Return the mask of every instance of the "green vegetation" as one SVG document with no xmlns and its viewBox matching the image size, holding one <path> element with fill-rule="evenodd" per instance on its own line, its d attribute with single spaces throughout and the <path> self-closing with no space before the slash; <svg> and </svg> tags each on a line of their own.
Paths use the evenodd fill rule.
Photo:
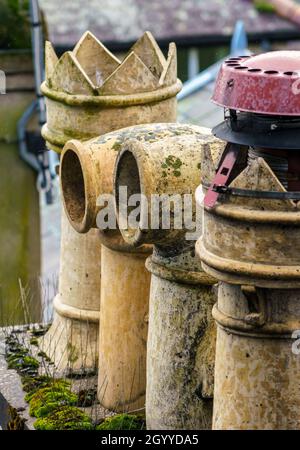
<svg viewBox="0 0 300 450">
<path fill-rule="evenodd" d="M 92 390 L 80 391 L 80 399 L 77 394 L 73 393 L 70 388 L 70 382 L 62 379 L 55 379 L 46 375 L 38 375 L 39 363 L 19 341 L 17 335 L 12 333 L 6 339 L 6 357 L 9 368 L 17 370 L 21 376 L 23 389 L 27 393 L 25 399 L 29 404 L 30 411 L 30 415 L 39 419 L 34 423 L 36 429 L 44 430 L 82 429 L 93 429 L 91 419 L 78 408 L 74 406 L 85 402 L 89 403 L 96 398 L 96 391 Z M 10 425 L 11 429 L 19 429 L 24 425 L 16 411 L 11 417 Z M 44 358 L 44 352 L 39 352 L 39 355 Z"/>
<path fill-rule="evenodd" d="M 145 429 L 145 421 L 140 417 L 136 415 L 126 414 L 118 414 L 111 417 L 106 418 L 101 424 L 96 427 L 97 430 L 140 430 Z"/>
<path fill-rule="evenodd" d="M 29 4 L 28 0 L 0 0 L 0 48 L 19 49 L 30 48 L 31 45 L 30 40 L 29 9 Z"/>
<path fill-rule="evenodd" d="M 37 329 L 36 327 L 34 328 L 30 331 L 32 336 L 33 336 L 33 339 L 39 337 L 43 336 L 47 332 L 50 327 L 50 325 L 47 325 L 43 326 L 39 326 Z"/>
<path fill-rule="evenodd" d="M 33 336 L 30 340 L 30 345 L 37 346 L 38 346 L 38 339 L 34 337 Z"/>
<path fill-rule="evenodd" d="M 17 335 L 13 333 L 6 338 L 6 357 L 9 367 L 17 370 L 21 377 L 23 389 L 27 393 L 25 399 L 29 406 L 30 415 L 37 418 L 34 424 L 35 429 L 40 430 L 136 430 L 145 429 L 145 423 L 144 418 L 138 415 L 128 414 L 118 414 L 103 420 L 103 422 L 96 426 L 90 417 L 79 408 L 89 407 L 93 405 L 97 398 L 97 392 L 95 388 L 83 389 L 77 394 L 71 391 L 71 382 L 63 379 L 56 379 L 47 375 L 38 375 L 39 361 L 32 356 L 27 348 L 19 342 Z M 15 410 L 11 412 L 10 429 L 24 429 L 24 421 Z M 43 358 L 43 352 L 39 352 Z"/>
<path fill-rule="evenodd" d="M 35 393 L 38 389 L 49 386 L 53 383 L 54 379 L 53 378 L 46 375 L 39 375 L 41 376 L 31 377 L 27 376 L 23 377 L 22 382 L 22 386 L 24 391 L 31 394 Z"/>
<path fill-rule="evenodd" d="M 180 169 L 182 165 L 182 161 L 178 158 L 172 155 L 169 155 L 165 160 L 165 162 L 161 164 L 161 167 L 164 169 L 162 173 L 162 176 L 166 178 L 167 174 L 166 170 L 169 170 L 167 171 L 173 170 L 173 174 L 175 177 L 179 177 L 181 174 Z"/>
<path fill-rule="evenodd" d="M 38 392 L 40 392 L 46 388 L 51 389 L 62 391 L 69 390 L 71 384 L 67 381 L 62 379 L 55 379 L 47 376 L 41 375 L 43 376 L 39 376 L 29 379 L 25 387 L 23 383 L 23 388 L 27 394 L 25 400 L 29 403 L 36 394 Z"/>
<path fill-rule="evenodd" d="M 96 389 L 86 389 L 84 390 L 80 390 L 78 394 L 78 401 L 77 405 L 80 407 L 88 407 L 93 405 L 97 398 L 97 393 Z"/>
<path fill-rule="evenodd" d="M 25 371 L 29 371 L 37 369 L 39 366 L 39 362 L 34 358 L 30 356 L 23 352 L 19 352 L 14 355 L 10 355 L 7 359 L 9 369 L 13 369 L 25 372 Z"/>
<path fill-rule="evenodd" d="M 9 369 L 14 369 L 18 371 L 21 376 L 36 376 L 38 371 L 39 366 L 39 362 L 29 354 L 29 351 L 21 345 L 19 343 L 16 337 L 10 335 L 6 340 L 6 357 Z"/>
<path fill-rule="evenodd" d="M 259 12 L 268 13 L 275 13 L 276 11 L 274 6 L 268 2 L 263 0 L 254 0 L 254 4 L 256 8 Z"/>
<path fill-rule="evenodd" d="M 53 411 L 45 417 L 37 419 L 34 425 L 35 429 L 40 430 L 91 430 L 94 428 L 90 418 L 83 412 L 79 409 L 75 407 L 69 406 L 63 406 Z"/>
<path fill-rule="evenodd" d="M 43 417 L 47 415 L 51 412 L 63 406 L 72 406 L 76 404 L 78 400 L 77 395 L 71 392 L 70 389 L 60 385 L 60 383 L 54 383 L 51 386 L 39 389 L 30 397 L 30 393 L 26 395 L 26 400 L 30 398 L 29 402 L 30 408 L 30 415 L 34 417 Z"/>
<path fill-rule="evenodd" d="M 51 361 L 47 354 L 43 351 L 39 351 L 37 355 L 45 360 L 45 361 L 49 362 Z"/>
</svg>

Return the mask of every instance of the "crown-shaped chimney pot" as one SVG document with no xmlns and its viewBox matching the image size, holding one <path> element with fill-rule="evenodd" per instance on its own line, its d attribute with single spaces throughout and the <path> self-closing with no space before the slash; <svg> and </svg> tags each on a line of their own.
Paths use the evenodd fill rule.
<svg viewBox="0 0 300 450">
<path fill-rule="evenodd" d="M 120 94 L 128 94 L 153 91 L 157 88 L 158 84 L 157 79 L 138 56 L 133 52 L 131 52 L 122 63 L 103 84 L 99 90 L 99 94 L 109 95 Z"/>
<path fill-rule="evenodd" d="M 45 50 L 46 60 L 46 86 L 56 91 L 74 95 L 110 95 L 140 93 L 157 90 L 164 86 L 169 86 L 177 83 L 177 70 L 176 47 L 174 43 L 170 44 L 167 61 L 151 33 L 147 31 L 131 48 L 122 62 L 108 50 L 91 32 L 87 31 L 81 38 L 72 51 L 65 53 L 58 59 L 51 44 L 47 41 Z"/>
<path fill-rule="evenodd" d="M 46 41 L 45 46 L 45 70 L 46 82 L 50 83 L 49 82 L 49 81 L 54 71 L 56 65 L 58 61 L 58 58 L 52 45 L 50 41 Z"/>
<path fill-rule="evenodd" d="M 134 52 L 144 63 L 149 69 L 155 77 L 159 79 L 164 69 L 166 64 L 166 60 L 151 32 L 146 31 L 140 39 L 133 45 L 128 53 Z"/>
<path fill-rule="evenodd" d="M 92 83 L 75 57 L 73 53 L 69 51 L 63 54 L 63 55 L 58 61 L 53 72 L 52 76 L 50 78 L 49 83 L 53 89 L 58 90 L 62 90 L 67 93 L 71 94 L 75 92 L 78 94 L 89 95 L 94 95 L 95 87 Z"/>
<path fill-rule="evenodd" d="M 73 54 L 83 69 L 94 85 L 98 87 L 102 85 L 105 79 L 109 77 L 120 65 L 121 61 L 110 52 L 90 31 L 87 31 L 81 38 L 73 50 Z"/>
<path fill-rule="evenodd" d="M 170 43 L 167 61 L 151 33 L 147 31 L 136 42 L 122 61 L 110 52 L 91 32 L 87 31 L 81 38 L 72 51 L 68 51 L 58 58 L 50 42 L 46 43 L 45 51 L 46 69 L 46 79 L 42 85 L 41 90 L 46 97 L 47 115 L 47 121 L 42 130 L 42 134 L 49 148 L 60 153 L 65 143 L 71 139 L 88 140 L 100 134 L 108 132 L 134 124 L 153 122 L 175 121 L 176 117 L 174 112 L 171 116 L 166 117 L 165 109 L 175 111 L 176 95 L 181 90 L 181 82 L 177 78 L 177 60 L 175 43 Z M 142 107 L 143 114 L 139 113 Z"/>
</svg>

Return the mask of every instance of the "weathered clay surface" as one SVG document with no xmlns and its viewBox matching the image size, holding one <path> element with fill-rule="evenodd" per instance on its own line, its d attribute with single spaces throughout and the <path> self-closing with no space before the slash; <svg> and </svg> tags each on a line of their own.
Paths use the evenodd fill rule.
<svg viewBox="0 0 300 450">
<path fill-rule="evenodd" d="M 177 194 L 182 201 L 185 194 L 193 195 L 201 175 L 201 152 L 206 145 L 218 148 L 222 144 L 210 134 L 210 130 L 198 127 L 176 125 L 176 136 L 169 136 L 149 142 L 139 142 L 136 138 L 125 141 L 119 154 L 115 168 L 115 192 L 120 230 L 126 242 L 133 247 L 143 244 L 154 244 L 154 254 L 147 259 L 146 266 L 152 275 L 151 280 L 147 364 L 146 412 L 148 429 L 203 429 L 211 427 L 215 333 L 215 327 L 210 313 L 215 299 L 212 289 L 214 279 L 204 274 L 201 268 L 200 261 L 195 257 L 193 240 L 186 241 L 186 229 L 182 214 L 178 216 L 173 212 L 170 217 L 170 226 L 165 229 L 162 225 L 162 205 L 158 211 L 160 226 L 156 229 L 150 229 L 152 208 L 151 196 L 155 194 L 169 196 Z M 120 228 L 124 218 L 124 206 L 118 192 L 122 186 L 126 186 L 130 194 L 143 194 L 148 204 L 142 202 L 139 222 L 136 227 Z M 190 207 L 193 212 L 192 219 L 196 219 L 195 203 L 193 199 Z M 194 239 L 201 233 L 200 225 Z"/>
<path fill-rule="evenodd" d="M 94 87 L 72 52 L 66 52 L 57 62 L 51 76 L 48 81 L 51 87 L 55 90 L 62 90 L 63 92 L 70 93 L 76 92 L 83 95 L 92 95 L 93 93 Z"/>
<path fill-rule="evenodd" d="M 151 246 L 143 246 L 137 249 L 130 248 L 123 240 L 118 230 L 99 232 L 100 240 L 94 244 L 94 250 L 100 247 L 99 242 L 102 242 L 101 290 L 99 365 L 99 400 L 106 407 L 123 410 L 143 407 L 145 402 L 146 368 L 146 348 L 147 324 L 145 320 L 148 310 L 150 276 L 145 267 L 145 260 L 151 251 Z M 64 206 L 70 222 L 77 231 L 86 232 L 97 226 L 96 219 L 99 209 L 97 199 L 100 194 L 108 194 L 113 192 L 113 167 L 120 148 L 134 138 L 139 144 L 149 148 L 149 153 L 154 152 L 153 160 L 157 159 L 157 154 L 164 155 L 164 161 L 169 154 L 166 149 L 164 154 L 161 149 L 168 143 L 173 148 L 177 139 L 187 138 L 187 144 L 191 142 L 195 156 L 194 167 L 196 173 L 194 184 L 198 182 L 199 162 L 198 145 L 204 139 L 209 142 L 216 140 L 209 134 L 209 130 L 196 127 L 171 123 L 172 124 L 153 124 L 133 126 L 106 134 L 84 143 L 74 140 L 67 143 L 61 157 L 61 181 Z M 186 164 L 182 170 L 186 184 L 189 169 Z M 100 295 L 95 288 L 92 295 Z M 95 265 L 95 259 L 91 258 L 90 264 Z M 170 165 L 171 174 L 176 169 Z M 118 326 L 111 327 L 114 320 Z M 202 140 L 198 135 L 203 130 Z M 181 149 L 181 143 L 176 146 Z"/>
<path fill-rule="evenodd" d="M 46 80 L 49 82 L 51 75 L 52 77 L 53 72 L 58 60 L 58 58 L 52 45 L 50 41 L 46 41 L 45 46 L 45 72 Z"/>
<path fill-rule="evenodd" d="M 218 307 L 214 314 L 218 324 L 216 355 L 213 428 L 221 429 L 300 429 L 299 409 L 300 405 L 299 373 L 300 367 L 300 357 L 292 352 L 293 339 L 292 332 L 300 328 L 299 290 L 259 289 L 256 294 L 260 299 L 260 305 L 256 305 L 256 313 L 254 312 L 255 305 L 248 295 L 242 292 L 241 287 L 222 283 L 219 289 Z M 265 323 L 255 324 L 253 314 L 264 313 Z"/>
<path fill-rule="evenodd" d="M 146 32 L 134 45 L 125 59 L 121 62 L 113 55 L 90 32 L 86 32 L 72 51 L 66 52 L 58 60 L 50 43 L 46 43 L 46 66 L 47 70 L 46 79 L 42 86 L 42 90 L 46 98 L 47 110 L 47 122 L 42 129 L 42 133 L 47 142 L 48 147 L 60 153 L 64 144 L 70 139 L 88 140 L 95 136 L 128 126 L 141 123 L 176 121 L 176 102 L 175 97 L 181 88 L 181 84 L 177 77 L 176 48 L 175 44 L 171 44 L 168 60 L 166 60 L 150 32 Z"/>
<path fill-rule="evenodd" d="M 204 211 L 204 231 L 202 244 L 198 244 L 199 252 L 207 270 L 215 277 L 218 271 L 218 278 L 230 282 L 244 284 L 252 284 L 263 287 L 284 287 L 288 288 L 300 286 L 299 253 L 300 213 L 297 204 L 289 200 L 274 200 L 258 198 L 231 197 L 222 200 L 214 209 Z M 261 157 L 250 163 L 242 173 L 231 183 L 232 187 L 252 190 L 285 192 L 285 189 L 274 174 L 268 165 Z"/>
<path fill-rule="evenodd" d="M 152 85 L 150 92 L 144 92 L 144 78 L 134 80 L 134 90 L 132 84 L 136 74 L 123 80 L 123 94 L 113 91 L 108 95 L 100 94 L 97 89 L 104 88 L 106 81 L 116 79 L 123 66 L 90 32 L 85 34 L 72 52 L 66 53 L 56 62 L 51 48 L 47 45 L 48 65 L 47 78 L 42 88 L 47 100 L 47 123 L 44 127 L 43 134 L 49 147 L 60 153 L 65 143 L 70 139 L 79 139 L 83 141 L 123 127 L 140 123 L 176 121 L 176 95 L 181 86 L 176 75 L 177 67 L 171 66 L 169 71 L 176 71 L 171 76 L 175 81 L 172 86 L 161 86 L 158 81 L 166 63 L 152 36 L 148 33 L 138 41 L 135 47 L 149 78 L 156 78 L 156 86 Z M 73 363 L 73 370 L 94 367 L 97 361 L 98 352 L 94 353 L 94 348 L 99 346 L 97 340 L 100 302 L 101 246 L 95 228 L 85 235 L 80 235 L 70 226 L 63 212 L 63 217 L 59 293 L 55 300 L 56 318 L 45 339 L 44 346 L 48 348 L 56 362 L 60 361 L 61 369 L 69 364 L 66 349 L 70 345 L 78 357 Z M 108 147 L 103 153 L 102 170 L 99 182 L 103 184 L 103 190 L 93 190 L 97 198 L 100 192 L 111 193 L 113 166 L 116 155 L 117 144 L 113 149 Z M 110 281 L 107 286 L 118 291 L 119 280 L 109 276 Z M 140 264 L 141 272 L 148 276 L 142 264 Z M 157 75 L 153 75 L 154 67 L 159 68 Z M 57 330 L 63 330 L 61 339 Z M 150 63 L 152 54 L 153 60 L 149 68 L 146 64 Z M 93 170 L 94 159 L 89 168 Z M 94 175 L 98 175 L 96 164 Z M 130 256 L 127 261 L 130 266 Z M 93 203 L 89 197 L 89 204 Z"/>
<path fill-rule="evenodd" d="M 218 326 L 216 353 L 213 429 L 300 429 L 299 407 L 300 403 L 300 392 L 298 378 L 300 363 L 299 355 L 293 352 L 293 332 L 299 329 L 299 273 L 299 206 L 290 200 L 266 199 L 256 195 L 250 198 L 229 196 L 220 196 L 214 208 L 204 208 L 204 230 L 202 239 L 197 242 L 196 249 L 202 260 L 202 265 L 206 273 L 222 281 L 219 288 L 218 303 L 212 311 Z M 232 187 L 258 191 L 285 192 L 284 187 L 263 158 L 248 159 L 248 165 L 231 183 Z M 216 160 L 211 156 L 206 159 L 204 179 L 210 182 Z M 200 203 L 200 191 L 196 191 Z"/>
<path fill-rule="evenodd" d="M 127 411 L 145 407 L 146 351 L 148 320 L 150 274 L 145 268 L 145 259 L 147 255 L 133 253 L 129 254 L 113 251 L 102 245 L 102 260 L 106 261 L 102 272 L 100 317 L 98 398 L 101 404 L 107 408 L 119 411 Z"/>
<path fill-rule="evenodd" d="M 103 95 L 110 95 L 131 93 L 146 92 L 154 90 L 157 86 L 157 79 L 139 57 L 132 51 L 124 60 L 120 66 L 112 73 L 110 77 L 105 80 L 99 91 Z"/>
<path fill-rule="evenodd" d="M 54 301 L 54 310 L 55 314 L 53 324 L 40 343 L 41 347 L 55 363 L 59 369 L 71 368 L 73 370 L 79 370 L 85 368 L 93 368 L 97 365 L 98 357 L 97 348 L 99 320 L 100 265 L 101 257 L 101 250 L 97 243 L 96 230 L 92 230 L 86 235 L 79 235 L 70 225 L 63 210 L 62 213 L 62 225 L 59 285 L 59 291 Z"/>
<path fill-rule="evenodd" d="M 172 123 L 156 123 L 152 124 L 132 126 L 105 134 L 83 143 L 76 140 L 69 141 L 65 147 L 61 159 L 61 182 L 63 194 L 63 201 L 68 218 L 73 227 L 79 232 L 86 232 L 96 227 L 96 219 L 100 208 L 97 204 L 97 199 L 100 194 L 113 194 L 113 173 L 115 162 L 118 156 L 118 152 L 124 145 L 130 145 L 129 141 L 136 140 L 145 150 L 149 164 L 147 176 L 151 182 L 147 192 L 159 193 L 166 185 L 166 175 L 171 176 L 174 182 L 169 184 L 169 193 L 176 193 L 178 184 L 190 183 L 185 193 L 193 193 L 192 188 L 199 179 L 199 166 L 201 156 L 198 155 L 198 146 L 205 142 L 215 146 L 219 141 L 211 136 L 209 130 L 195 126 Z M 190 170 L 189 165 L 174 154 L 168 146 L 175 145 L 179 153 L 182 148 L 181 139 L 186 140 L 186 147 L 190 142 L 190 149 L 187 158 L 192 157 L 191 163 L 194 170 L 194 177 L 190 179 Z M 134 168 L 128 165 L 128 175 L 131 176 L 130 170 Z"/>
<path fill-rule="evenodd" d="M 83 69 L 92 82 L 96 87 L 102 84 L 105 79 L 115 70 L 116 70 L 121 63 L 118 58 L 117 58 L 91 33 L 88 30 L 81 38 L 74 48 L 73 52 L 76 58 Z"/>
<path fill-rule="evenodd" d="M 216 298 L 211 287 L 206 285 L 192 285 L 171 280 L 152 274 L 150 297 L 149 326 L 147 366 L 146 417 L 147 416 L 147 429 L 211 429 L 215 343 L 215 325 L 210 313 Z M 195 263 L 194 258 L 189 250 L 190 265 Z M 149 269 L 155 273 L 153 265 L 148 265 Z M 185 265 L 185 270 L 189 271 L 189 266 Z M 162 264 L 167 262 L 162 260 Z"/>
</svg>

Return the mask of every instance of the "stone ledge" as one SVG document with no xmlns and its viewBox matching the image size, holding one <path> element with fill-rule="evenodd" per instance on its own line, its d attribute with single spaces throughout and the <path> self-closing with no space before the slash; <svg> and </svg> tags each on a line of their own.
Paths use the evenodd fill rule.
<svg viewBox="0 0 300 450">
<path fill-rule="evenodd" d="M 5 329 L 0 329 L 0 427 L 6 431 L 9 421 L 14 420 L 22 427 L 18 429 L 34 430 L 33 424 L 36 419 L 29 416 L 29 406 L 25 400 L 25 393 L 22 388 L 21 380 L 16 370 L 10 369 L 7 368 L 7 363 L 5 357 Z M 15 411 L 16 415 L 14 418 L 13 416 Z M 23 329 L 20 326 L 20 331 Z M 20 425 L 24 423 L 23 427 Z"/>
</svg>

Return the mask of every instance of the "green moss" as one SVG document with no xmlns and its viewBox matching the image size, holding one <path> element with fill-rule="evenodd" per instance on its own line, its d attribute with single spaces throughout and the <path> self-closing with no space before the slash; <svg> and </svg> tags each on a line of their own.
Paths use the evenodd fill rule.
<svg viewBox="0 0 300 450">
<path fill-rule="evenodd" d="M 41 375 L 34 377 L 23 377 L 22 381 L 23 383 L 23 390 L 28 393 L 25 398 L 26 401 L 29 402 L 37 391 L 42 388 L 51 387 L 55 387 L 61 389 L 65 389 L 70 387 L 70 383 L 68 381 L 61 379 L 55 379 L 46 375 Z"/>
<path fill-rule="evenodd" d="M 31 356 L 28 355 L 24 357 L 23 362 L 24 366 L 27 367 L 37 368 L 39 367 L 39 363 L 36 359 Z"/>
<path fill-rule="evenodd" d="M 39 328 L 35 328 L 31 330 L 31 333 L 33 337 L 40 337 L 44 335 L 49 330 L 50 326 L 51 325 L 47 325 L 43 326 L 39 326 Z"/>
<path fill-rule="evenodd" d="M 47 354 L 43 351 L 39 351 L 38 354 L 38 356 L 42 358 L 46 361 L 48 362 L 51 361 Z"/>
<path fill-rule="evenodd" d="M 78 403 L 77 405 L 81 407 L 87 407 L 92 406 L 95 401 L 97 397 L 97 393 L 96 389 L 88 389 L 84 390 L 80 390 L 78 394 Z"/>
<path fill-rule="evenodd" d="M 140 430 L 145 429 L 145 421 L 140 417 L 136 415 L 126 414 L 119 414 L 111 417 L 106 418 L 101 424 L 96 427 L 97 430 Z"/>
<path fill-rule="evenodd" d="M 46 417 L 37 419 L 34 425 L 35 429 L 40 430 L 89 430 L 94 429 L 90 418 L 78 408 L 70 406 L 63 406 L 53 411 Z"/>
<path fill-rule="evenodd" d="M 43 388 L 39 389 L 31 396 L 27 395 L 26 398 L 27 402 L 29 399 L 30 411 L 30 415 L 36 417 L 43 417 L 47 415 L 59 407 L 64 406 L 69 406 L 77 404 L 78 400 L 78 396 L 70 391 L 70 389 L 58 383 L 54 383 L 53 385 Z"/>
<path fill-rule="evenodd" d="M 13 353 L 22 352 L 28 353 L 28 351 L 21 345 L 16 337 L 12 335 L 11 335 L 7 337 L 5 341 L 6 345 L 6 355 L 9 355 Z"/>
<path fill-rule="evenodd" d="M 267 13 L 275 13 L 276 11 L 275 7 L 273 5 L 266 1 L 262 0 L 254 0 L 254 4 L 256 9 L 260 12 Z"/>
<path fill-rule="evenodd" d="M 28 355 L 28 352 L 24 349 L 21 348 L 16 351 L 9 354 L 8 354 L 6 358 L 8 363 L 9 368 L 16 368 L 14 367 L 9 367 L 14 365 L 19 359 L 23 358 Z"/>
<path fill-rule="evenodd" d="M 8 367 L 9 369 L 13 369 L 17 370 L 22 373 L 36 373 L 39 366 L 39 362 L 36 359 L 31 356 L 29 356 L 25 349 L 11 355 L 7 357 Z"/>
<path fill-rule="evenodd" d="M 112 148 L 113 150 L 118 151 L 119 151 L 122 145 L 122 142 L 117 141 L 113 144 Z"/>
<path fill-rule="evenodd" d="M 75 405 L 86 407 L 92 405 L 96 399 L 96 389 L 91 389 L 81 390 L 78 395 L 74 393 L 70 390 L 71 382 L 61 379 L 55 379 L 46 375 L 38 375 L 39 362 L 29 354 L 29 351 L 21 345 L 15 335 L 11 335 L 6 338 L 6 357 L 9 368 L 17 369 L 21 376 L 24 391 L 27 392 L 25 399 L 29 404 L 29 411 L 31 416 L 38 417 L 34 425 L 36 429 L 43 430 L 69 430 L 94 429 L 91 419 L 77 407 Z M 10 429 L 21 429 L 24 424 L 15 411 L 10 422 Z M 37 354 L 42 357 L 48 357 L 42 351 Z M 70 347 L 71 354 L 73 349 Z"/>
<path fill-rule="evenodd" d="M 176 156 L 170 155 L 166 158 L 166 161 L 167 165 L 168 165 L 175 169 L 179 169 L 181 167 L 182 163 L 180 159 L 175 157 Z"/>
<path fill-rule="evenodd" d="M 22 386 L 24 391 L 30 394 L 32 394 L 36 392 L 40 388 L 49 386 L 54 383 L 54 379 L 53 378 L 46 375 L 42 375 L 34 377 L 27 376 L 23 377 L 22 382 Z"/>
<path fill-rule="evenodd" d="M 23 377 L 28 376 L 34 377 L 38 375 L 39 361 L 33 357 L 29 354 L 29 350 L 20 344 L 15 334 L 12 334 L 6 338 L 6 358 L 8 366 L 8 369 L 12 369 L 17 370 L 19 374 Z"/>
<path fill-rule="evenodd" d="M 38 339 L 34 337 L 30 339 L 30 345 L 34 346 L 38 346 Z"/>
<path fill-rule="evenodd" d="M 178 177 L 181 175 L 180 168 L 182 165 L 183 164 L 181 160 L 173 155 L 169 155 L 161 165 L 162 169 L 167 169 L 173 171 L 173 175 L 176 177 Z M 168 176 L 167 175 L 166 170 L 163 170 L 162 175 L 164 177 Z"/>
</svg>

